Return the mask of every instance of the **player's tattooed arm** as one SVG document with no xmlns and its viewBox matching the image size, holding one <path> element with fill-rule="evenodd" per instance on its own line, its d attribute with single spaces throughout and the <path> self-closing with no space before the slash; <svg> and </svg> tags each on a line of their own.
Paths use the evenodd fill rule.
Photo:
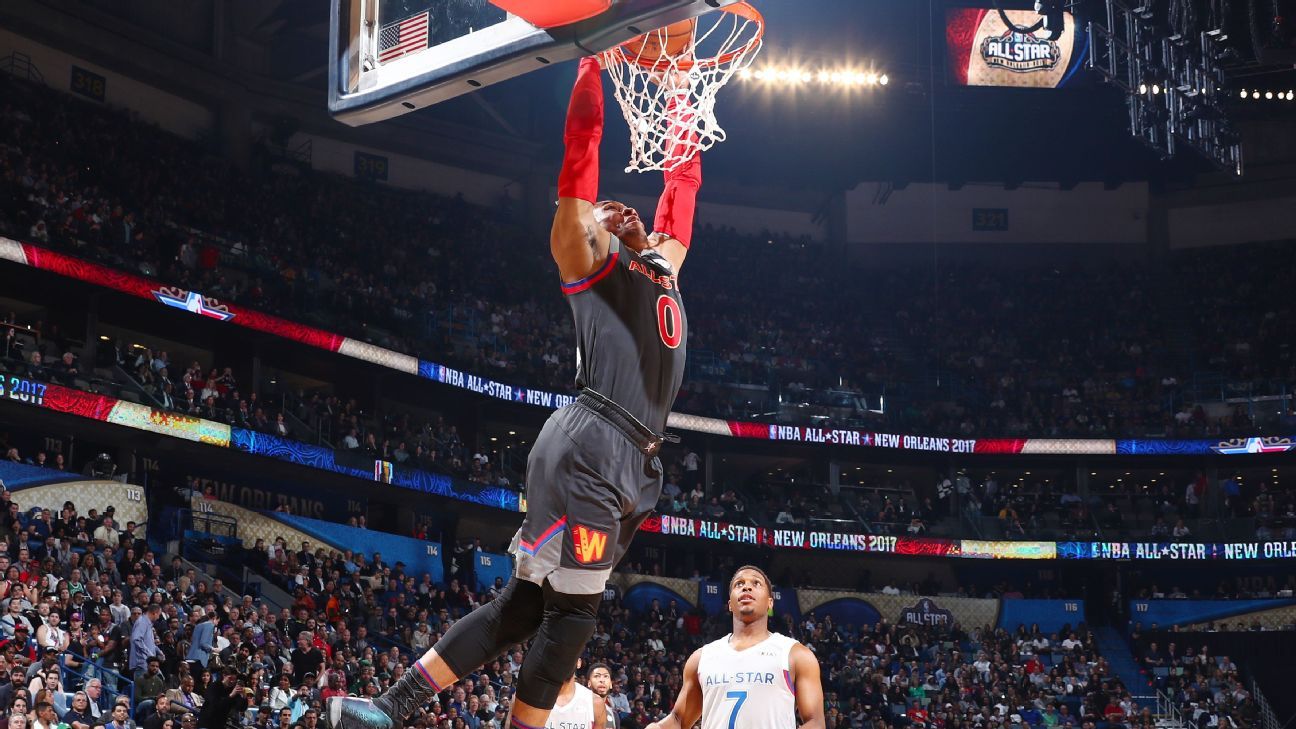
<svg viewBox="0 0 1296 729">
<path fill-rule="evenodd" d="M 564 283 L 572 283 L 593 274 L 606 258 L 608 249 L 608 235 L 594 223 L 593 204 L 583 199 L 560 197 L 551 232 L 551 253 Z"/>
</svg>

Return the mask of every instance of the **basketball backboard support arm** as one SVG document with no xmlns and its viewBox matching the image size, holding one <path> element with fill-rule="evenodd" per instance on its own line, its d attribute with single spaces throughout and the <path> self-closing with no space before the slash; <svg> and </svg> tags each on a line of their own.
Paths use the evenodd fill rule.
<svg viewBox="0 0 1296 729">
<path fill-rule="evenodd" d="M 698 16 L 732 4 L 738 0 L 619 0 L 606 12 L 579 23 L 542 30 L 515 16 L 387 63 L 378 63 L 378 0 L 331 0 L 329 79 L 329 110 L 336 119 L 354 127 L 392 118 L 547 66 L 607 50 L 657 28 Z"/>
</svg>

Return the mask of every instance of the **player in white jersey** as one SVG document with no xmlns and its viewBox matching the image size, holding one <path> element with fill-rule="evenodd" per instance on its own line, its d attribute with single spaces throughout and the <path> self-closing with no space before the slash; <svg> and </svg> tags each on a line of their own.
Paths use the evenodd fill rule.
<svg viewBox="0 0 1296 729">
<path fill-rule="evenodd" d="M 560 687 L 556 703 L 545 723 L 545 729 L 603 729 L 606 721 L 606 706 L 604 700 L 588 688 L 577 681 L 575 671 Z"/>
<path fill-rule="evenodd" d="M 824 729 L 824 702 L 818 660 L 808 648 L 791 638 L 769 631 L 768 617 L 773 607 L 772 589 L 765 573 L 752 565 L 739 568 L 731 578 L 728 607 L 733 616 L 733 633 L 695 650 L 686 663 L 681 691 L 670 713 L 645 729 L 691 729 L 700 717 L 703 729 L 798 729 L 797 716 L 802 720 L 799 729 Z"/>
</svg>

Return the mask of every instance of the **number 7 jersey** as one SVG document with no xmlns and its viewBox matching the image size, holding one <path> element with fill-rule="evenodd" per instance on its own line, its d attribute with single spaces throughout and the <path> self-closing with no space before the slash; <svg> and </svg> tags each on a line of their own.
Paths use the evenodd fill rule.
<svg viewBox="0 0 1296 729">
<path fill-rule="evenodd" d="M 790 667 L 790 653 L 797 640 L 773 632 L 767 639 L 742 651 L 736 651 L 730 646 L 731 634 L 702 647 L 699 661 L 698 678 L 703 698 L 701 729 L 796 729 L 795 694 Z"/>
<path fill-rule="evenodd" d="M 654 432 L 662 433 L 683 379 L 686 355 L 687 324 L 677 278 L 665 259 L 651 251 L 642 256 L 612 238 L 607 261 L 586 279 L 561 285 L 573 313 L 577 339 L 576 387 L 589 388 L 617 403 Z"/>
</svg>

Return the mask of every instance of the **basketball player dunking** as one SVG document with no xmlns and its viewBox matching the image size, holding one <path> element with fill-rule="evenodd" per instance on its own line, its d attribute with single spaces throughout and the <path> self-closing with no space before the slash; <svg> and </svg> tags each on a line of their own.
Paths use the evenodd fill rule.
<svg viewBox="0 0 1296 729">
<path fill-rule="evenodd" d="M 330 699 L 327 715 L 332 729 L 391 729 L 446 687 L 518 643 L 534 638 L 520 671 L 510 717 L 511 729 L 534 729 L 544 726 L 563 684 L 573 675 L 579 655 L 592 635 L 606 580 L 661 494 L 663 470 L 658 455 L 667 418 L 683 378 L 687 328 L 677 277 L 689 249 L 701 163 L 696 155 L 666 174 L 665 188 L 656 211 L 655 232 L 649 235 L 635 210 L 616 201 L 597 202 L 598 156 L 604 118 L 601 70 L 596 58 L 582 60 L 566 120 L 566 150 L 550 247 L 575 322 L 577 402 L 552 414 L 535 442 L 527 464 L 528 510 L 513 545 L 517 572 L 499 597 L 459 620 L 394 686 L 373 701 L 351 697 Z M 691 113 L 687 104 L 680 104 L 679 114 Z"/>
<path fill-rule="evenodd" d="M 818 660 L 808 648 L 789 637 L 769 631 L 768 616 L 773 607 L 771 586 L 764 572 L 757 567 L 745 566 L 738 569 L 731 579 L 728 607 L 733 616 L 733 633 L 695 650 L 686 663 L 681 691 L 670 714 L 646 729 L 691 729 L 700 717 L 703 729 L 797 729 L 796 716 L 801 717 L 800 729 L 824 729 L 824 703 Z"/>
<path fill-rule="evenodd" d="M 574 671 L 572 675 L 560 688 L 556 702 L 545 724 L 545 729 L 603 729 L 607 711 L 604 699 L 586 686 L 578 682 Z"/>
</svg>

